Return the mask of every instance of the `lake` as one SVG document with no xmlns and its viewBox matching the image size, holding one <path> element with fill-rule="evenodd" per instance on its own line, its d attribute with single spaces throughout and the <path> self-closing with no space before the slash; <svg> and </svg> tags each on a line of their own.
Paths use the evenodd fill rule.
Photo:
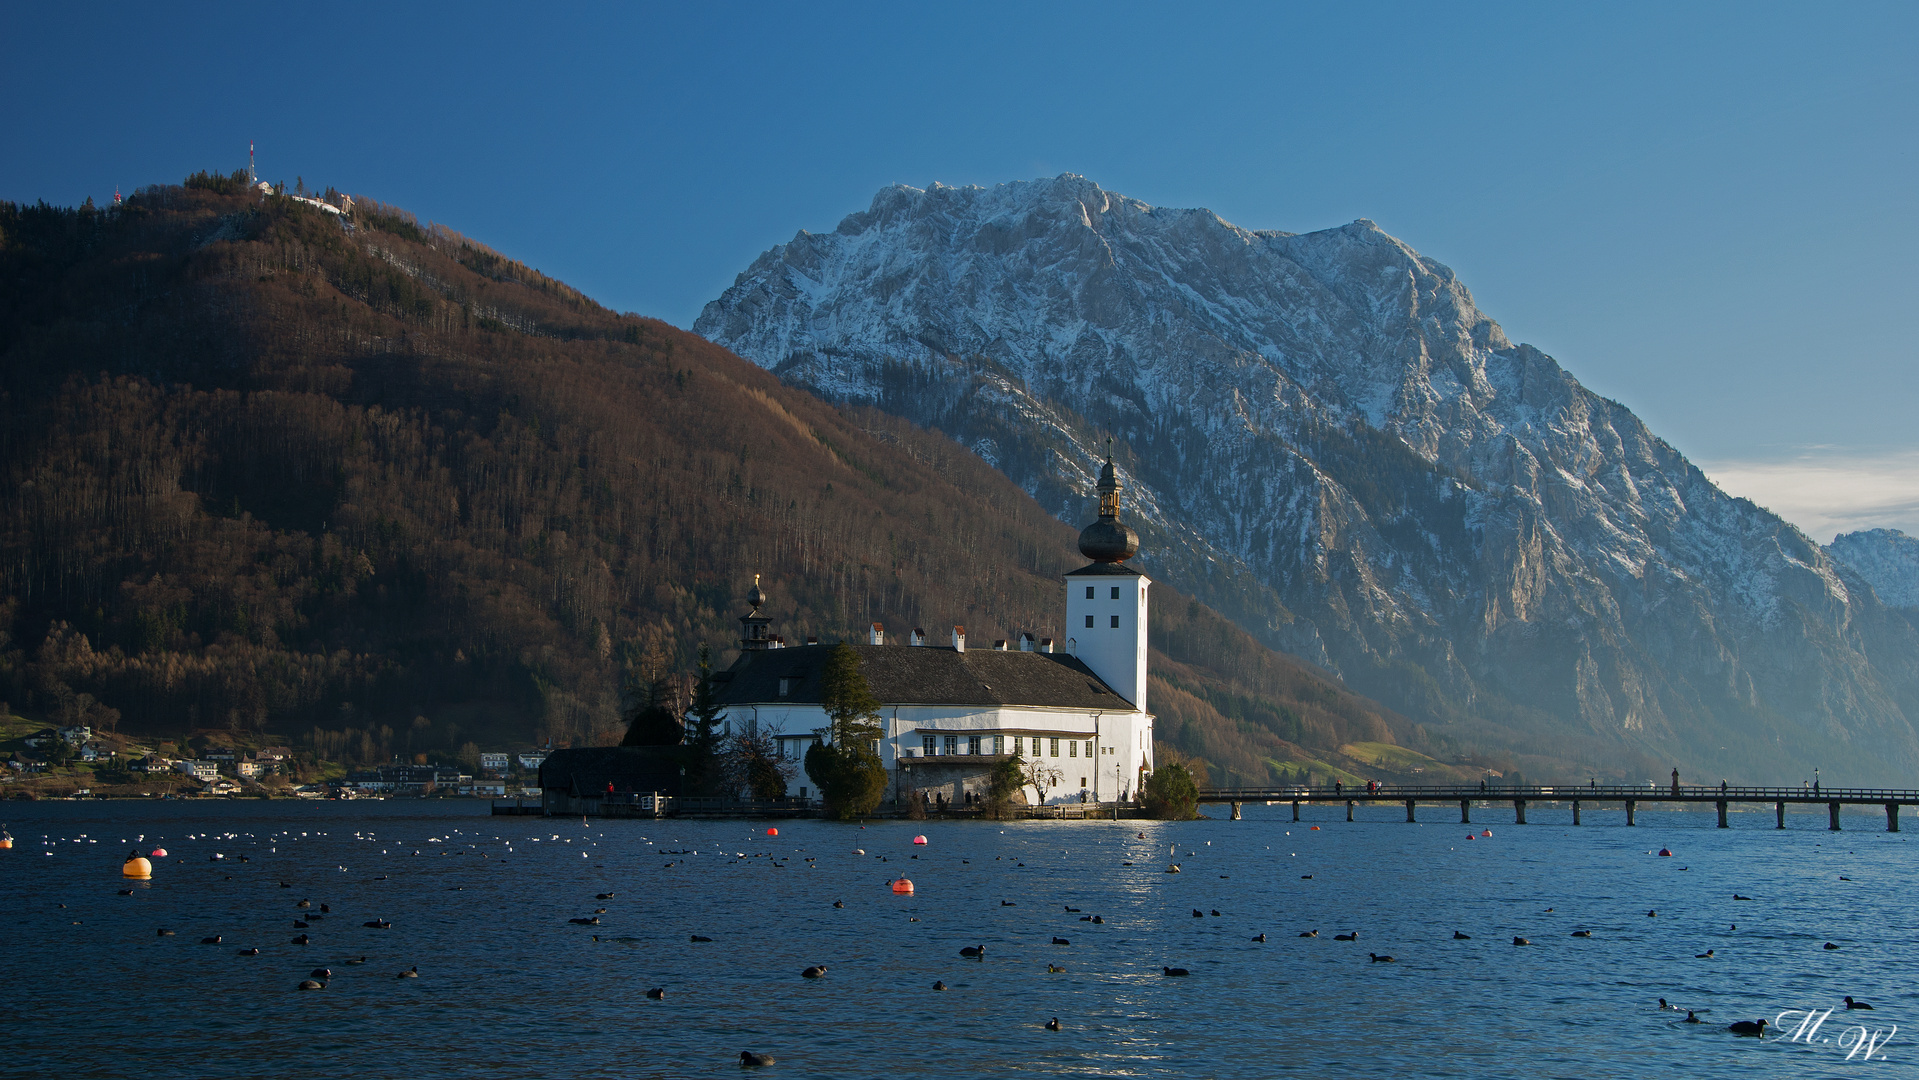
<svg viewBox="0 0 1919 1080">
<path fill-rule="evenodd" d="M 1847 814 L 1844 833 L 1827 832 L 1823 807 L 1776 831 L 1770 806 L 1715 829 L 1714 813 L 1641 811 L 1632 829 L 1617 811 L 1531 808 L 1524 827 L 1491 804 L 1472 825 L 1404 822 L 1400 808 L 1307 807 L 1296 824 L 1288 806 L 1249 806 L 1240 822 L 831 822 L 591 821 L 490 816 L 483 801 L 369 802 L 38 802 L 0 805 L 16 847 L 0 854 L 3 1074 L 42 1077 L 251 1077 L 315 1072 L 384 1078 L 737 1076 L 742 1049 L 775 1056 L 765 1076 L 1561 1077 L 1909 1075 L 1916 872 L 1907 834 L 1885 834 L 1882 813 Z M 1726 1023 L 1837 1008 L 1809 1037 L 1737 1038 Z M 149 883 L 123 881 L 119 865 L 131 847 L 168 849 Z M 1869 1060 L 1853 1047 L 1860 1029 L 1888 1035 Z M 295 989 L 318 966 L 333 970 L 323 990 Z M 1873 1003 L 1873 1012 L 1844 1012 L 1842 994 Z M 888 883 L 903 874 L 917 891 L 896 897 Z M 1707 1021 L 1657 1008 L 1661 996 Z"/>
</svg>

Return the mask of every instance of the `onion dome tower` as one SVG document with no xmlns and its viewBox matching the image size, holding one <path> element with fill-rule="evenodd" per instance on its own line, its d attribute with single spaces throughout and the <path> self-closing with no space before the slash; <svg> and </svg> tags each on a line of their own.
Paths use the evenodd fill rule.
<svg viewBox="0 0 1919 1080">
<path fill-rule="evenodd" d="M 773 647 L 774 640 L 769 634 L 770 618 L 761 614 L 759 609 L 765 604 L 766 598 L 760 587 L 760 575 L 756 573 L 753 586 L 747 597 L 751 609 L 748 615 L 740 617 L 743 629 L 743 637 L 738 641 L 742 651 L 764 651 Z"/>
<path fill-rule="evenodd" d="M 1123 563 L 1139 552 L 1139 538 L 1134 529 L 1119 520 L 1119 497 L 1122 489 L 1108 439 L 1108 454 L 1098 480 L 1099 516 L 1080 533 L 1079 550 L 1091 563 L 1066 575 L 1068 649 L 1104 681 L 1142 712 L 1146 709 L 1148 592 L 1152 580 Z"/>
<path fill-rule="evenodd" d="M 1099 504 L 1098 520 L 1082 529 L 1078 544 L 1081 554 L 1097 563 L 1119 564 L 1139 551 L 1139 539 L 1135 530 L 1118 520 L 1120 484 L 1112 458 L 1109 438 L 1107 459 L 1100 473 L 1098 484 Z"/>
</svg>

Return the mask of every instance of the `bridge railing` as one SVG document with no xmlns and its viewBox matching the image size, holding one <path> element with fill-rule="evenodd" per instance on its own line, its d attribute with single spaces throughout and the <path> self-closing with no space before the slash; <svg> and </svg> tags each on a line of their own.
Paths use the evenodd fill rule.
<svg viewBox="0 0 1919 1080">
<path fill-rule="evenodd" d="M 1359 800 L 1563 800 L 1582 799 L 1615 800 L 1699 800 L 1840 802 L 1919 801 L 1919 789 L 1691 785 L 1683 783 L 1676 788 L 1671 785 L 1640 786 L 1587 784 L 1502 786 L 1498 785 L 1407 785 L 1385 784 L 1368 791 L 1364 786 L 1294 785 L 1271 787 L 1215 787 L 1199 789 L 1200 801 L 1218 802 Z"/>
</svg>

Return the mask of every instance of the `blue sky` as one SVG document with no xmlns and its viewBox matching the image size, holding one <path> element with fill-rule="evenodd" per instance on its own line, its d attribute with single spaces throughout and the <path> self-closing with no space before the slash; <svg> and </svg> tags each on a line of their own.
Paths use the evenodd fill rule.
<svg viewBox="0 0 1919 1080">
<path fill-rule="evenodd" d="M 1510 335 L 1548 350 L 1592 389 L 1624 402 L 1731 489 L 1775 508 L 1825 541 L 1834 529 L 1887 523 L 1919 532 L 1919 347 L 1908 327 L 1919 293 L 1909 254 L 1919 247 L 1919 5 L 1218 4 L 650 4 L 520 7 L 338 4 L 26 7 L 9 13 L 9 62 L 0 69 L 0 198 L 71 203 L 206 168 L 244 166 L 247 139 L 259 142 L 262 175 L 373 195 L 455 228 L 580 287 L 606 304 L 686 325 L 757 253 L 802 229 L 829 229 L 888 183 L 988 184 L 1072 171 L 1151 204 L 1208 207 L 1244 227 L 1310 231 L 1365 216 L 1458 272 Z"/>
</svg>

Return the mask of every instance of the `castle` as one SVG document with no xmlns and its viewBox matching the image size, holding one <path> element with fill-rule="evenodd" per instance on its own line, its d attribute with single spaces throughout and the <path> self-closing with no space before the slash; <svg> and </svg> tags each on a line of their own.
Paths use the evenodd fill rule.
<svg viewBox="0 0 1919 1080">
<path fill-rule="evenodd" d="M 1079 550 L 1091 562 L 1064 575 L 1067 638 L 1060 649 L 1027 633 L 989 648 L 968 648 L 964 627 L 954 626 L 948 644 L 934 645 L 916 628 L 905 645 L 891 645 L 877 623 L 857 649 L 868 686 L 882 703 L 880 755 L 889 773 L 888 799 L 917 796 L 963 806 L 983 794 L 993 768 L 1015 756 L 1034 764 L 1025 791 L 1029 803 L 1134 799 L 1153 766 L 1153 716 L 1146 711 L 1149 577 L 1123 564 L 1139 550 L 1138 534 L 1119 520 L 1119 480 L 1110 456 L 1099 477 L 1099 518 L 1080 533 Z M 823 671 L 834 646 L 815 643 L 790 647 L 770 632 L 771 619 L 760 612 L 767 600 L 756 579 L 742 623 L 741 655 L 729 669 L 715 674 L 715 698 L 736 728 L 744 724 L 773 735 L 784 758 L 800 762 L 828 724 L 820 699 Z M 816 797 L 802 767 L 789 782 L 788 796 Z"/>
</svg>

